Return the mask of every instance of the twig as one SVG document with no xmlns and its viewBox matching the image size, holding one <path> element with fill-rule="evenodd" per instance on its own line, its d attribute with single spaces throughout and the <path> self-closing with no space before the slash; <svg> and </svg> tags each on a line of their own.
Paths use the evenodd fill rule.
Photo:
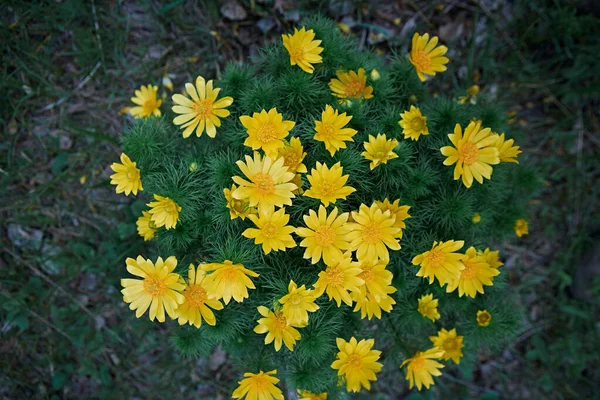
<svg viewBox="0 0 600 400">
<path fill-rule="evenodd" d="M 104 55 L 102 43 L 100 34 L 99 33 L 100 30 L 97 16 L 95 4 L 95 0 L 91 0 L 92 12 L 94 20 L 94 22 L 96 41 L 98 42 L 98 46 L 100 50 L 100 54 L 101 58 L 103 64 L 105 64 L 104 59 Z"/>
<path fill-rule="evenodd" d="M 61 105 L 63 103 L 74 94 L 84 86 L 95 74 L 101 65 L 101 61 L 98 61 L 94 68 L 92 70 L 74 89 L 70 94 L 62 98 L 57 101 L 46 106 L 38 112 L 44 112 L 52 109 L 57 106 Z"/>
</svg>

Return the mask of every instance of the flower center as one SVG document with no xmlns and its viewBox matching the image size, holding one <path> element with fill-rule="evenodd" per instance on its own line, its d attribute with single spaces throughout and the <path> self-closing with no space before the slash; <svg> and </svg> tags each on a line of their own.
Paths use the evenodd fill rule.
<svg viewBox="0 0 600 400">
<path fill-rule="evenodd" d="M 321 185 L 321 195 L 324 196 L 332 196 L 335 192 L 335 186 L 331 183 L 327 182 L 323 182 Z"/>
<path fill-rule="evenodd" d="M 347 361 L 349 370 L 350 369 L 361 369 L 362 367 L 362 359 L 360 355 L 354 354 L 350 356 L 349 356 Z"/>
<path fill-rule="evenodd" d="M 203 119 L 207 119 L 213 112 L 213 101 L 209 99 L 197 99 L 192 107 L 192 111 L 195 113 L 198 118 Z"/>
<path fill-rule="evenodd" d="M 455 339 L 450 338 L 445 340 L 443 346 L 446 351 L 452 351 L 456 349 L 457 348 L 457 344 Z"/>
<path fill-rule="evenodd" d="M 336 239 L 336 233 L 334 229 L 329 226 L 322 226 L 317 230 L 315 235 L 315 239 L 318 245 L 323 246 L 328 246 L 334 243 Z"/>
<path fill-rule="evenodd" d="M 246 202 L 242 200 L 236 199 L 234 199 L 231 204 L 231 208 L 238 213 L 243 213 L 246 209 Z"/>
<path fill-rule="evenodd" d="M 205 289 L 199 285 L 195 284 L 190 284 L 183 293 L 186 302 L 190 307 L 194 308 L 198 308 L 204 304 L 207 299 L 207 294 Z"/>
<path fill-rule="evenodd" d="M 476 274 L 476 269 L 473 263 L 469 262 L 470 261 L 463 260 L 463 263 L 465 267 L 461 272 L 461 279 L 472 279 Z"/>
<path fill-rule="evenodd" d="M 255 183 L 258 190 L 261 195 L 265 195 L 270 194 L 274 191 L 274 182 L 271 176 L 267 174 L 261 173 L 254 176 L 253 181 Z"/>
<path fill-rule="evenodd" d="M 334 125 L 330 123 L 322 123 L 321 129 L 320 130 L 320 134 L 326 139 L 332 140 L 335 136 L 336 129 Z"/>
<path fill-rule="evenodd" d="M 297 306 L 301 304 L 303 299 L 302 295 L 298 294 L 300 293 L 295 293 L 290 296 L 289 301 L 292 305 Z"/>
<path fill-rule="evenodd" d="M 420 50 L 415 52 L 414 53 L 411 57 L 413 64 L 418 68 L 416 69 L 422 72 L 429 68 L 431 65 L 431 59 L 429 55 L 424 51 Z"/>
<path fill-rule="evenodd" d="M 294 49 L 293 49 L 290 55 L 292 60 L 295 62 L 302 61 L 304 58 L 304 50 L 301 48 L 296 48 Z"/>
<path fill-rule="evenodd" d="M 384 158 L 386 153 L 383 151 L 377 151 L 375 155 L 377 157 L 374 157 L 378 159 L 382 159 Z"/>
<path fill-rule="evenodd" d="M 168 202 L 170 203 L 165 204 L 165 212 L 169 213 L 170 214 L 178 214 L 178 205 L 173 201 Z"/>
<path fill-rule="evenodd" d="M 426 257 L 430 265 L 434 268 L 438 268 L 442 267 L 445 261 L 445 256 L 443 252 L 439 249 L 433 249 L 428 252 L 428 253 Z"/>
<path fill-rule="evenodd" d="M 425 123 L 425 122 L 422 118 L 418 117 L 416 117 L 412 119 L 411 124 L 412 129 L 416 131 L 422 131 L 424 127 Z"/>
<path fill-rule="evenodd" d="M 263 235 L 267 237 L 267 238 L 271 238 L 275 236 L 276 235 L 278 230 L 276 225 L 272 223 L 268 223 L 264 225 L 262 229 Z"/>
<path fill-rule="evenodd" d="M 465 142 L 462 146 L 460 150 L 461 157 L 465 165 L 471 165 L 475 163 L 478 159 L 479 151 L 476 145 L 470 142 Z"/>
<path fill-rule="evenodd" d="M 284 166 L 292 167 L 297 165 L 299 160 L 298 161 L 298 156 L 297 154 L 293 152 L 288 152 L 284 157 Z"/>
<path fill-rule="evenodd" d="M 139 179 L 139 170 L 135 167 L 132 166 L 127 169 L 126 177 L 131 181 L 135 181 Z"/>
<path fill-rule="evenodd" d="M 144 113 L 148 115 L 152 114 L 153 112 L 157 107 L 157 103 L 156 99 L 149 99 L 145 101 L 143 105 Z"/>
<path fill-rule="evenodd" d="M 337 266 L 333 266 L 332 268 L 331 266 L 326 269 L 325 274 L 328 282 L 330 286 L 335 287 L 342 285 L 344 281 L 344 274 L 342 270 Z"/>
<path fill-rule="evenodd" d="M 358 98 L 362 97 L 365 87 L 365 83 L 363 83 L 359 81 L 355 81 L 346 85 L 345 89 L 345 93 L 347 97 L 351 97 Z"/>
<path fill-rule="evenodd" d="M 222 276 L 225 281 L 232 282 L 236 282 L 238 279 L 239 275 L 237 269 L 233 268 L 227 268 L 222 272 Z"/>
<path fill-rule="evenodd" d="M 161 297 L 167 292 L 167 287 L 163 281 L 159 277 L 155 276 L 150 276 L 145 278 L 143 284 L 145 291 L 153 297 Z"/>
<path fill-rule="evenodd" d="M 280 314 L 276 314 L 275 319 L 276 327 L 281 330 L 284 330 L 287 326 L 287 322 L 286 318 L 282 315 Z"/>
<path fill-rule="evenodd" d="M 269 383 L 265 376 L 255 376 L 253 378 L 252 376 L 251 387 L 251 392 L 262 392 L 268 387 Z"/>
<path fill-rule="evenodd" d="M 489 321 L 490 317 L 489 314 L 484 313 L 479 316 L 479 320 L 481 323 L 485 323 Z"/>
<path fill-rule="evenodd" d="M 370 267 L 363 267 L 363 268 L 362 272 L 357 276 L 366 282 L 364 283 L 367 284 L 373 281 L 375 275 Z"/>
<path fill-rule="evenodd" d="M 380 226 L 376 222 L 372 222 L 364 226 L 362 234 L 362 237 L 365 242 L 371 244 L 379 242 L 381 239 L 382 234 Z"/>
<path fill-rule="evenodd" d="M 425 358 L 419 357 L 411 363 L 411 366 L 414 372 L 419 371 L 425 367 Z"/>
<path fill-rule="evenodd" d="M 273 124 L 269 123 L 265 124 L 263 124 L 259 126 L 258 130 L 257 135 L 258 140 L 264 143 L 268 143 L 273 141 L 277 139 L 277 131 Z"/>
</svg>

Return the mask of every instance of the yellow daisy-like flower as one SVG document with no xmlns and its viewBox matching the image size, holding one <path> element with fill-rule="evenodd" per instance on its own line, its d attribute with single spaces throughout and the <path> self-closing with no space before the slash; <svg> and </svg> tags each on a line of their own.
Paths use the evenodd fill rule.
<svg viewBox="0 0 600 400">
<path fill-rule="evenodd" d="M 438 311 L 438 299 L 433 299 L 433 294 L 428 294 L 430 295 L 425 295 L 421 296 L 418 300 L 418 312 L 424 317 L 429 318 L 433 322 L 434 322 L 441 317 Z"/>
<path fill-rule="evenodd" d="M 315 132 L 314 139 L 318 141 L 324 142 L 326 150 L 329 151 L 332 158 L 338 150 L 346 148 L 346 141 L 353 142 L 353 137 L 358 131 L 354 129 L 345 127 L 351 120 L 353 116 L 347 116 L 346 113 L 338 114 L 338 110 L 334 110 L 330 105 L 326 105 L 325 109 L 322 113 L 322 117 L 320 121 L 315 121 Z"/>
<path fill-rule="evenodd" d="M 259 306 L 257 309 L 263 317 L 257 320 L 258 324 L 254 329 L 254 333 L 261 334 L 267 333 L 265 340 L 265 344 L 269 344 L 273 342 L 276 351 L 280 350 L 282 346 L 282 342 L 290 351 L 293 351 L 296 341 L 301 339 L 301 335 L 295 327 L 301 327 L 303 326 L 291 324 L 286 318 L 281 311 L 278 310 L 274 312 L 263 306 Z"/>
<path fill-rule="evenodd" d="M 152 322 L 155 318 L 160 322 L 165 322 L 165 310 L 172 319 L 176 318 L 175 310 L 184 302 L 184 297 L 180 292 L 186 287 L 180 282 L 181 276 L 173 272 L 177 265 L 177 260 L 174 255 L 163 260 L 160 256 L 155 263 L 138 255 L 137 259 L 127 258 L 126 263 L 128 272 L 143 279 L 121 279 L 122 292 L 124 302 L 129 303 L 129 308 L 136 311 L 136 318 L 140 318 L 150 307 L 149 317 Z"/>
<path fill-rule="evenodd" d="M 374 315 L 377 319 L 381 319 L 381 311 L 389 312 L 393 309 L 393 305 L 396 304 L 395 300 L 386 293 L 390 294 L 396 292 L 396 288 L 390 285 L 383 287 L 383 290 L 386 294 L 377 300 L 371 292 L 369 292 L 365 286 L 360 287 L 358 292 L 352 292 L 351 296 L 353 301 L 356 302 L 354 312 L 361 311 L 361 319 L 367 317 L 370 321 Z"/>
<path fill-rule="evenodd" d="M 444 242 L 434 242 L 431 250 L 425 252 L 413 258 L 412 264 L 422 266 L 415 276 L 425 277 L 429 278 L 429 284 L 433 283 L 434 278 L 437 278 L 441 286 L 449 282 L 456 280 L 460 277 L 460 271 L 465 268 L 462 262 L 463 255 L 455 252 L 461 249 L 464 245 L 464 241 L 457 241 L 451 240 Z"/>
<path fill-rule="evenodd" d="M 372 203 L 371 208 L 362 203 L 358 212 L 352 211 L 352 217 L 355 222 L 347 224 L 351 231 L 346 237 L 351 243 L 351 249 L 356 251 L 356 255 L 359 261 L 371 261 L 379 258 L 385 261 L 389 261 L 389 256 L 388 247 L 393 250 L 400 250 L 400 244 L 398 239 L 401 235 L 401 229 L 394 226 L 395 222 L 395 217 L 389 209 L 383 213 L 376 203 Z"/>
<path fill-rule="evenodd" d="M 404 138 L 409 139 L 416 141 L 420 138 L 421 135 L 429 135 L 429 131 L 426 123 L 427 117 L 422 115 L 420 109 L 416 107 L 411 105 L 410 110 L 400 114 L 401 119 L 398 123 L 403 130 Z"/>
<path fill-rule="evenodd" d="M 420 35 L 419 33 L 415 33 L 412 39 L 412 47 L 408 58 L 415 68 L 418 75 L 421 81 L 426 81 L 426 75 L 434 76 L 438 72 L 446 71 L 446 65 L 450 60 L 444 56 L 449 49 L 445 46 L 437 46 L 439 37 L 435 36 L 429 39 L 429 34 Z"/>
<path fill-rule="evenodd" d="M 206 264 L 201 266 L 204 271 L 208 273 L 204 279 L 205 287 L 210 298 L 218 300 L 222 299 L 226 306 L 232 298 L 237 302 L 242 302 L 249 297 L 248 288 L 255 289 L 255 286 L 250 277 L 258 277 L 259 274 L 246 268 L 241 264 L 233 264 L 231 260 L 226 260 L 222 263 L 214 263 Z"/>
<path fill-rule="evenodd" d="M 429 337 L 435 347 L 444 350 L 442 357 L 443 360 L 447 360 L 451 359 L 456 364 L 460 364 L 460 359 L 463 355 L 462 349 L 464 346 L 463 342 L 464 336 L 458 336 L 455 328 L 449 331 L 443 328 L 438 333 L 438 335 Z"/>
<path fill-rule="evenodd" d="M 482 327 L 486 327 L 490 325 L 492 317 L 490 313 L 486 310 L 482 310 L 478 310 L 477 312 L 477 316 L 476 317 L 478 325 Z"/>
<path fill-rule="evenodd" d="M 232 178 L 240 187 L 232 192 L 232 198 L 242 200 L 248 199 L 250 207 L 258 206 L 259 209 L 269 210 L 275 207 L 281 207 L 292 204 L 291 199 L 296 196 L 291 192 L 298 188 L 297 185 L 291 182 L 295 176 L 294 172 L 289 172 L 287 167 L 283 166 L 285 161 L 282 157 L 275 160 L 267 156 L 262 158 L 258 152 L 254 152 L 254 159 L 249 156 L 245 156 L 245 163 L 239 159 L 236 163 L 248 181 L 238 176 Z"/>
<path fill-rule="evenodd" d="M 334 299 L 339 308 L 343 300 L 345 304 L 352 306 L 352 300 L 349 291 L 358 291 L 360 286 L 364 285 L 364 281 L 357 276 L 362 272 L 357 262 L 352 261 L 351 252 L 346 252 L 343 258 L 333 264 L 327 266 L 326 270 L 320 272 L 317 282 L 314 284 L 315 294 L 319 297 L 325 292 L 327 293 L 329 300 Z"/>
<path fill-rule="evenodd" d="M 255 150 L 262 149 L 268 157 L 276 158 L 279 149 L 285 147 L 284 140 L 289 134 L 289 131 L 295 126 L 295 122 L 287 120 L 283 121 L 283 115 L 278 112 L 276 108 L 271 108 L 268 112 L 263 109 L 260 113 L 254 112 L 252 117 L 246 115 L 240 116 L 240 121 L 247 131 L 248 136 L 243 144 Z"/>
<path fill-rule="evenodd" d="M 520 164 L 517 159 L 518 154 L 522 153 L 519 146 L 513 146 L 514 142 L 514 139 L 505 140 L 505 134 L 503 133 L 497 136 L 494 146 L 498 149 L 499 153 L 500 162 L 508 162 Z"/>
<path fill-rule="evenodd" d="M 333 95 L 343 100 L 354 99 L 368 99 L 373 98 L 373 86 L 366 86 L 366 77 L 364 68 L 359 68 L 357 72 L 353 71 L 341 71 L 343 70 L 336 71 L 337 79 L 335 78 L 331 79 L 329 85 Z"/>
<path fill-rule="evenodd" d="M 136 196 L 138 192 L 143 190 L 142 183 L 140 176 L 140 171 L 137 167 L 135 162 L 132 162 L 130 158 L 123 152 L 120 157 L 121 163 L 111 163 L 111 169 L 116 173 L 110 176 L 111 180 L 111 184 L 117 185 L 116 189 L 116 193 L 124 193 L 128 196 L 131 192 Z"/>
<path fill-rule="evenodd" d="M 232 394 L 232 398 L 237 399 L 242 399 L 245 397 L 249 400 L 254 400 L 258 399 L 265 400 L 285 400 L 282 391 L 275 385 L 280 381 L 274 376 L 277 372 L 277 369 L 266 373 L 261 370 L 258 374 L 250 373 L 244 373 L 244 379 L 238 382 L 239 385 Z"/>
<path fill-rule="evenodd" d="M 151 215 L 148 211 L 143 211 L 141 216 L 137 219 L 136 223 L 137 227 L 137 231 L 140 236 L 144 238 L 144 242 L 150 240 L 155 236 L 157 230 L 156 229 L 153 222 L 151 220 Z"/>
<path fill-rule="evenodd" d="M 255 240 L 255 244 L 262 244 L 262 248 L 265 254 L 269 254 L 272 251 L 286 251 L 286 248 L 292 248 L 297 246 L 291 235 L 295 230 L 295 228 L 286 224 L 289 222 L 289 215 L 285 213 L 285 209 L 282 208 L 274 212 L 272 210 L 260 211 L 258 215 L 249 215 L 248 218 L 255 224 L 258 229 L 252 228 L 246 229 L 242 234 L 244 237 Z"/>
<path fill-rule="evenodd" d="M 297 65 L 304 71 L 311 74 L 314 72 L 314 68 L 313 64 L 322 63 L 322 58 L 321 54 L 324 48 L 318 46 L 321 44 L 321 40 L 315 40 L 315 34 L 312 29 L 308 30 L 302 27 L 299 32 L 297 28 L 294 29 L 294 34 L 282 34 L 282 38 L 283 44 L 290 56 L 290 65 Z"/>
<path fill-rule="evenodd" d="M 302 326 L 308 324 L 308 312 L 316 312 L 320 307 L 314 303 L 317 297 L 314 291 L 306 289 L 305 284 L 298 288 L 294 281 L 290 281 L 288 288 L 288 294 L 284 295 L 279 301 L 282 305 L 282 311 L 283 315 L 290 324 Z"/>
<path fill-rule="evenodd" d="M 154 194 L 154 199 L 157 201 L 146 204 L 150 207 L 149 214 L 151 214 L 151 220 L 157 229 L 163 226 L 167 229 L 175 229 L 178 221 L 179 221 L 179 214 L 182 209 L 175 201 L 169 198 Z"/>
<path fill-rule="evenodd" d="M 409 382 L 409 388 L 411 389 L 416 385 L 419 392 L 423 386 L 428 389 L 434 382 L 432 376 L 438 376 L 442 375 L 440 369 L 444 368 L 443 365 L 435 360 L 443 356 L 444 350 L 435 347 L 424 352 L 417 352 L 413 357 L 406 360 L 400 365 L 400 368 L 407 364 L 407 373 L 406 378 Z"/>
<path fill-rule="evenodd" d="M 157 99 L 158 86 L 153 85 L 144 86 L 142 85 L 139 90 L 135 90 L 135 96 L 130 99 L 133 103 L 137 105 L 136 107 L 131 107 L 128 112 L 137 119 L 149 117 L 153 115 L 159 117 L 161 116 L 160 106 L 162 105 L 162 99 Z"/>
<path fill-rule="evenodd" d="M 232 193 L 238 188 L 234 183 L 231 188 L 232 189 L 224 188 L 224 195 L 226 199 L 226 206 L 230 213 L 231 220 L 235 219 L 239 217 L 243 220 L 248 216 L 252 214 L 256 214 L 257 212 L 256 208 L 250 207 L 248 199 L 237 199 L 233 198 Z"/>
<path fill-rule="evenodd" d="M 188 138 L 195 131 L 198 138 L 206 131 L 209 137 L 214 138 L 216 135 L 216 128 L 221 126 L 220 118 L 225 118 L 231 114 L 226 108 L 230 106 L 233 102 L 233 97 L 224 97 L 218 100 L 216 100 L 221 89 L 217 88 L 213 89 L 213 80 L 206 82 L 204 78 L 200 76 L 196 78 L 196 85 L 189 83 L 185 85 L 187 94 L 191 97 L 191 99 L 181 94 L 173 94 L 172 99 L 175 104 L 171 109 L 177 114 L 181 114 L 174 118 L 173 123 L 181 126 L 183 137 Z"/>
<path fill-rule="evenodd" d="M 284 166 L 288 167 L 288 171 L 298 173 L 306 173 L 308 168 L 302 163 L 307 154 L 307 153 L 303 151 L 303 147 L 299 138 L 293 137 L 288 142 L 284 140 L 284 146 L 278 150 L 278 158 L 284 158 Z"/>
<path fill-rule="evenodd" d="M 467 188 L 471 187 L 474 178 L 481 184 L 483 183 L 483 178 L 490 179 L 493 171 L 492 165 L 498 164 L 500 160 L 498 155 L 499 151 L 494 145 L 496 138 L 491 132 L 490 128 L 481 128 L 481 121 L 471 121 L 465 130 L 464 136 L 460 125 L 456 124 L 454 134 L 447 135 L 454 146 L 444 146 L 440 150 L 443 155 L 447 157 L 444 161 L 444 165 L 449 166 L 456 163 L 454 171 L 454 179 L 457 180 L 462 176 L 462 182 Z"/>
<path fill-rule="evenodd" d="M 475 298 L 477 293 L 484 294 L 483 285 L 489 286 L 493 286 L 493 277 L 499 275 L 500 271 L 496 268 L 492 268 L 487 262 L 483 255 L 477 255 L 477 251 L 474 247 L 470 247 L 466 252 L 461 260 L 465 268 L 461 270 L 459 278 L 450 281 L 446 289 L 448 294 L 458 288 L 459 297 L 465 295 Z"/>
<path fill-rule="evenodd" d="M 525 236 L 523 235 L 528 235 L 529 231 L 528 226 L 528 222 L 524 219 L 519 219 L 515 222 L 514 229 L 514 230 L 517 236 L 520 237 Z"/>
<path fill-rule="evenodd" d="M 211 309 L 218 310 L 223 309 L 223 304 L 218 300 L 209 298 L 206 286 L 205 273 L 199 265 L 197 269 L 193 264 L 190 264 L 188 271 L 188 281 L 182 293 L 185 299 L 183 303 L 179 305 L 175 312 L 180 326 L 188 323 L 198 328 L 200 327 L 203 319 L 207 323 L 213 327 L 216 323 L 216 317 Z"/>
<path fill-rule="evenodd" d="M 334 203 L 338 199 L 345 199 L 352 193 L 357 190 L 352 187 L 345 185 L 350 175 L 343 175 L 343 168 L 340 162 L 336 162 L 329 170 L 328 166 L 317 161 L 316 168 L 311 168 L 311 174 L 307 176 L 311 187 L 304 194 L 304 196 L 319 199 L 327 207 L 330 203 Z"/>
<path fill-rule="evenodd" d="M 309 215 L 302 216 L 307 227 L 300 227 L 296 229 L 296 234 L 304 238 L 299 246 L 306 247 L 304 258 L 311 259 L 312 264 L 317 263 L 322 257 L 326 265 L 332 264 L 343 257 L 343 251 L 350 250 L 350 244 L 346 237 L 349 230 L 346 224 L 348 219 L 349 213 L 343 213 L 338 216 L 338 210 L 336 206 L 328 216 L 325 207 L 321 204 L 317 213 L 313 210 L 309 210 Z"/>
<path fill-rule="evenodd" d="M 369 134 L 368 142 L 364 142 L 364 147 L 366 151 L 360 154 L 365 158 L 371 161 L 370 168 L 372 170 L 381 164 L 387 164 L 388 161 L 399 157 L 393 150 L 398 145 L 398 141 L 395 139 L 390 139 L 388 140 L 385 134 L 378 134 L 377 137 Z"/>
<path fill-rule="evenodd" d="M 473 214 L 472 220 L 473 224 L 477 224 L 481 221 L 481 217 L 480 213 L 477 212 Z"/>
<path fill-rule="evenodd" d="M 380 208 L 382 212 L 389 211 L 391 212 L 391 215 L 396 217 L 394 225 L 396 227 L 403 229 L 406 227 L 405 220 L 412 217 L 408 213 L 411 207 L 406 205 L 399 206 L 400 199 L 396 199 L 393 203 L 386 198 L 383 202 L 375 200 L 375 204 Z M 402 232 L 400 232 L 400 239 L 402 236 Z"/>
<path fill-rule="evenodd" d="M 310 391 L 306 390 L 302 390 L 298 389 L 297 392 L 298 396 L 298 400 L 327 400 L 328 396 L 327 392 L 319 393 L 321 394 L 316 394 Z"/>
<path fill-rule="evenodd" d="M 348 392 L 358 392 L 363 388 L 370 390 L 371 386 L 370 381 L 377 381 L 376 373 L 380 372 L 383 365 L 378 361 L 382 352 L 377 350 L 371 350 L 375 343 L 373 339 L 362 339 L 359 343 L 355 337 L 352 337 L 349 342 L 339 337 L 335 340 L 338 347 L 337 359 L 331 364 L 331 368 L 338 370 L 338 376 L 342 376 L 346 382 L 346 388 Z"/>
<path fill-rule="evenodd" d="M 505 264 L 500 261 L 499 260 L 499 251 L 492 251 L 488 248 L 486 248 L 483 252 L 479 251 L 478 250 L 478 255 L 482 255 L 486 262 L 493 268 L 498 268 Z"/>
</svg>

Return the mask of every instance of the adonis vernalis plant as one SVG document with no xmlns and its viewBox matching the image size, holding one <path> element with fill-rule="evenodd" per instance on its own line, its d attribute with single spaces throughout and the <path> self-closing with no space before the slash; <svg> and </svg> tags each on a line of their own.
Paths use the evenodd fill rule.
<svg viewBox="0 0 600 400">
<path fill-rule="evenodd" d="M 193 76 L 181 81 L 181 93 L 162 103 L 162 115 L 149 109 L 160 104 L 149 102 L 123 137 L 123 157 L 113 165 L 115 191 L 142 197 L 147 207 L 137 218 L 138 233 L 153 246 L 147 255 L 129 254 L 126 270 L 141 279 L 123 278 L 123 296 L 136 316 L 171 324 L 172 344 L 184 355 L 208 355 L 219 345 L 228 352 L 239 373 L 239 387 L 233 382 L 227 397 L 280 399 L 285 391 L 299 393 L 302 398 L 339 398 L 343 392 L 384 391 L 382 384 L 394 385 L 405 377 L 407 390 L 430 388 L 446 374 L 461 374 L 456 365 L 474 364 L 478 348 L 497 349 L 517 331 L 520 312 L 510 293 L 502 262 L 508 255 L 497 249 L 502 239 L 527 234 L 527 205 L 538 181 L 506 125 L 503 111 L 481 91 L 476 101 L 464 102 L 427 94 L 427 79 L 449 79 L 446 71 L 465 62 L 446 58 L 448 49 L 428 34 L 416 34 L 408 50 L 387 62 L 339 34 L 335 23 L 317 16 L 262 50 L 255 65 L 228 65 L 220 82 Z M 153 99 L 147 88 L 135 103 L 144 108 L 144 96 Z"/>
</svg>

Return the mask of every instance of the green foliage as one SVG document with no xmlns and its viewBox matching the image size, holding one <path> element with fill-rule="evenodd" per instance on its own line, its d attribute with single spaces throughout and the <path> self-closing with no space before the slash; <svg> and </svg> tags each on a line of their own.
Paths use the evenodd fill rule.
<svg viewBox="0 0 600 400">
<path fill-rule="evenodd" d="M 162 256 L 176 255 L 183 272 L 189 263 L 233 261 L 259 273 L 249 299 L 240 304 L 233 302 L 217 313 L 217 325 L 177 329 L 172 342 L 183 355 L 207 354 L 217 344 L 229 351 L 241 371 L 276 370 L 289 387 L 329 392 L 332 397 L 340 393 L 335 371 L 329 368 L 337 353 L 336 338 L 375 338 L 376 350 L 387 346 L 382 358 L 386 379 L 403 380 L 402 373 L 397 367 L 403 359 L 432 346 L 429 337 L 442 328 L 457 328 L 467 344 L 464 363 L 468 365 L 475 361 L 474 353 L 480 348 L 500 349 L 518 331 L 520 318 L 517 303 L 506 301 L 512 289 L 499 279 L 474 299 L 462 298 L 416 276 L 412 260 L 416 255 L 430 249 L 434 241 L 465 240 L 466 246 L 491 247 L 512 233 L 513 221 L 525 215 L 529 198 L 539 184 L 536 173 L 521 159 L 523 165 L 505 164 L 495 166 L 492 179 L 468 189 L 453 178 L 453 167 L 444 166 L 440 147 L 450 144 L 447 134 L 452 133 L 457 123 L 465 127 L 473 117 L 482 119 L 485 125 L 510 136 L 502 109 L 497 104 L 481 101 L 476 105 L 463 105 L 443 96 L 431 98 L 404 55 L 398 55 L 386 66 L 371 52 L 357 50 L 355 43 L 340 35 L 332 21 L 317 16 L 306 23 L 324 43 L 323 63 L 317 66 L 314 74 L 308 74 L 289 64 L 289 57 L 279 42 L 260 50 L 255 67 L 228 65 L 221 82 L 222 94 L 234 96 L 231 115 L 225 118 L 214 139 L 206 137 L 183 139 L 179 129 L 170 123 L 171 115 L 138 122 L 123 136 L 124 149 L 140 165 L 145 196 L 156 194 L 174 199 L 182 208 L 177 230 L 160 229 L 155 240 Z M 311 287 L 324 265 L 312 265 L 301 257 L 304 250 L 299 247 L 265 255 L 260 247 L 240 234 L 253 225 L 249 220 L 230 219 L 222 189 L 231 187 L 232 176 L 241 174 L 235 162 L 252 152 L 241 144 L 247 135 L 238 117 L 273 107 L 297 124 L 290 134 L 301 139 L 307 156 L 304 162 L 310 171 L 320 161 L 330 166 L 339 161 L 356 192 L 335 205 L 345 212 L 355 210 L 363 203 L 369 205 L 375 200 L 398 199 L 411 208 L 400 251 L 392 252 L 388 268 L 394 273 L 395 305 L 391 313 L 367 322 L 345 305 L 339 308 L 323 296 L 318 301 L 320 309 L 310 315 L 309 325 L 299 330 L 302 336 L 292 353 L 285 348 L 277 352 L 252 331 L 259 317 L 256 308 L 261 305 L 271 308 L 286 293 L 289 280 Z M 359 131 L 347 147 L 331 157 L 322 144 L 313 139 L 314 125 L 327 104 L 352 116 L 350 126 Z M 375 66 L 382 76 L 374 81 L 369 77 L 366 83 L 374 86 L 374 98 L 341 105 L 330 93 L 328 84 L 338 70 L 365 68 L 368 75 Z M 397 158 L 372 170 L 361 154 L 368 136 L 384 133 L 400 142 L 395 149 Z M 415 141 L 404 139 L 398 123 L 400 115 L 414 103 L 427 115 L 430 134 Z M 290 226 L 304 226 L 303 216 L 318 208 L 319 201 L 298 195 L 286 210 L 291 217 Z M 439 298 L 442 318 L 434 323 L 417 312 L 417 299 L 428 292 Z M 479 307 L 487 307 L 494 315 L 493 324 L 486 328 L 478 327 L 474 318 Z M 482 213 L 482 225 L 472 224 L 474 212 Z M 199 168 L 191 172 L 189 165 L 192 159 Z"/>
</svg>

